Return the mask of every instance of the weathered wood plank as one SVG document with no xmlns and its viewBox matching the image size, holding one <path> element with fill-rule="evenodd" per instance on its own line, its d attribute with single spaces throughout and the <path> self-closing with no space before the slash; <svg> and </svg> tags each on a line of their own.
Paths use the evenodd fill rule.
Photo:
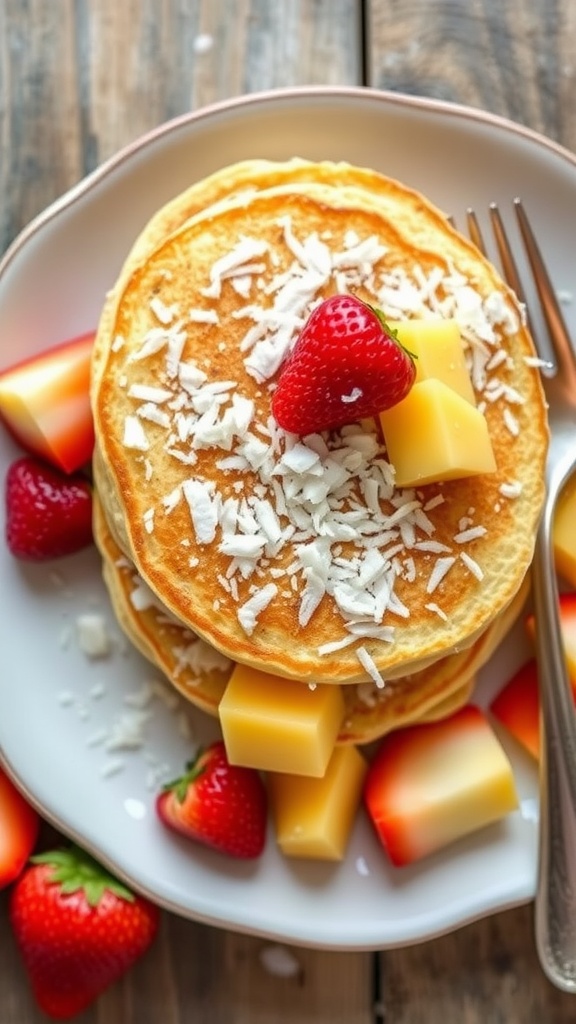
<svg viewBox="0 0 576 1024">
<path fill-rule="evenodd" d="M 379 88 L 421 95 L 476 106 L 513 119 L 553 138 L 572 150 L 576 149 L 576 108 L 571 100 L 576 84 L 576 57 L 574 47 L 576 24 L 576 6 L 569 0 L 535 0 L 528 4 L 521 0 L 509 0 L 505 3 L 475 0 L 464 3 L 457 0 L 414 0 L 409 5 L 397 0 L 388 3 L 368 0 L 371 43 L 369 61 L 371 83 Z"/>
<path fill-rule="evenodd" d="M 58 4 L 47 4 L 40 0 L 0 0 L 0 121 L 2 148 L 0 155 L 0 251 L 37 212 L 118 149 L 161 122 L 198 107 L 239 94 L 290 85 L 360 82 L 361 66 L 358 8 L 348 0 L 288 0 L 280 5 L 261 0 L 165 0 L 161 5 L 149 0 L 77 0 L 59 0 Z"/>
<path fill-rule="evenodd" d="M 527 906 L 496 915 L 451 934 L 411 948 L 388 952 L 382 959 L 382 980 L 384 1020 L 396 1024 L 428 1024 L 432 1021 L 461 1022 L 465 1024 L 521 1024 L 544 1021 L 548 1024 L 567 1024 L 574 1019 L 574 999 L 558 991 L 542 975 L 537 959 L 532 936 L 532 909 Z"/>
</svg>

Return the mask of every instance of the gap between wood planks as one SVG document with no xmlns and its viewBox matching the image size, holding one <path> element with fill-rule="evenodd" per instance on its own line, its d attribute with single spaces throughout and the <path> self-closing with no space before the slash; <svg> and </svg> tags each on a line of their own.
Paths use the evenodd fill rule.
<svg viewBox="0 0 576 1024">
<path fill-rule="evenodd" d="M 372 84 L 370 32 L 370 14 L 371 0 L 358 0 L 359 4 L 359 14 L 360 70 L 361 84 L 368 87 Z"/>
</svg>

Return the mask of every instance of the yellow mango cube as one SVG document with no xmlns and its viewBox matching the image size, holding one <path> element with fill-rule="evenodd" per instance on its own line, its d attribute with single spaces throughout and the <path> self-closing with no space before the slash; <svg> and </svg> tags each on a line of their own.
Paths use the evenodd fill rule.
<svg viewBox="0 0 576 1024">
<path fill-rule="evenodd" d="M 361 797 L 367 766 L 365 759 L 356 748 L 350 745 L 342 745 L 335 748 L 323 778 L 314 778 L 292 775 L 272 773 L 268 776 L 270 801 L 278 845 L 285 856 L 299 858 L 311 858 L 337 861 L 343 858 Z"/>
<path fill-rule="evenodd" d="M 396 330 L 399 341 L 415 357 L 416 375 L 416 382 L 432 378 L 442 381 L 473 405 L 477 404 L 465 357 L 459 326 L 455 320 L 416 319 L 412 320 L 390 322 L 389 326 Z"/>
<path fill-rule="evenodd" d="M 556 509 L 553 527 L 553 542 L 555 562 L 557 570 L 567 582 L 576 588 L 576 478 L 574 478 L 562 492 Z"/>
<path fill-rule="evenodd" d="M 431 378 L 414 384 L 404 400 L 379 415 L 390 461 L 395 469 L 397 486 L 413 486 L 493 472 L 496 466 L 486 419 L 478 409 L 442 381 Z"/>
<path fill-rule="evenodd" d="M 312 687 L 305 683 L 280 678 L 238 663 L 234 668 L 219 706 L 219 717 L 228 759 L 234 764 L 252 767 L 264 771 L 281 772 L 317 777 L 323 776 L 331 756 L 344 714 L 344 701 L 340 686 L 323 684 Z"/>
</svg>

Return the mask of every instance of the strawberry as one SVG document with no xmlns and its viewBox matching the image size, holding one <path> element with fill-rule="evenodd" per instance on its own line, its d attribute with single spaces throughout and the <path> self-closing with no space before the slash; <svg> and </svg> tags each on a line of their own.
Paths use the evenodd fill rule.
<svg viewBox="0 0 576 1024">
<path fill-rule="evenodd" d="M 54 558 L 73 553 L 90 544 L 92 540 L 92 497 L 90 485 L 84 477 L 78 474 L 68 476 L 48 466 L 33 456 L 24 456 L 13 463 L 9 468 L 6 479 L 6 537 L 9 550 L 18 558 L 37 561 Z"/>
<path fill-rule="evenodd" d="M 517 670 L 492 701 L 490 705 L 490 712 L 535 759 L 539 757 L 540 739 L 538 677 L 536 661 L 532 659 Z"/>
<path fill-rule="evenodd" d="M 89 395 L 90 367 L 94 336 L 92 332 L 52 348 L 34 357 L 9 368 L 0 374 L 0 415 L 14 437 L 28 452 L 38 455 L 65 472 L 74 472 L 91 458 L 94 442 L 94 432 Z"/>
<path fill-rule="evenodd" d="M 537 663 L 533 658 L 518 670 L 494 698 L 490 707 L 492 713 L 525 748 L 537 760 L 540 752 L 540 713 Z M 561 593 L 559 601 L 561 631 L 574 700 L 576 705 L 576 593 Z M 535 622 L 534 616 L 531 612 L 526 619 L 526 627 L 530 637 L 534 636 Z"/>
<path fill-rule="evenodd" d="M 157 813 L 165 826 L 189 838 L 236 858 L 256 858 L 262 853 L 266 839 L 267 797 L 262 779 L 255 769 L 231 765 L 227 759 L 224 744 L 218 740 L 199 753 L 181 778 L 167 784 L 157 798 Z"/>
<path fill-rule="evenodd" d="M 37 1003 L 46 1014 L 55 1019 L 67 1019 L 81 1012 L 135 963 L 151 945 L 159 924 L 159 909 L 146 899 L 136 896 L 105 871 L 87 854 L 75 847 L 39 854 L 18 879 L 11 894 L 10 921 Z"/>
<path fill-rule="evenodd" d="M 325 300 L 312 312 L 280 374 L 272 400 L 272 411 L 279 425 L 287 431 L 302 435 L 336 427 L 367 417 L 374 416 L 401 401 L 414 383 L 416 372 L 414 360 L 387 325 L 382 313 L 353 295 L 337 294 Z"/>
<path fill-rule="evenodd" d="M 479 708 L 469 705 L 447 718 L 433 723 L 410 726 L 390 734 L 382 741 L 368 770 L 364 790 L 364 802 L 376 832 L 393 864 L 400 866 L 414 862 L 442 848 L 453 841 L 500 819 L 517 807 L 517 799 L 511 766 L 487 718 Z"/>
<path fill-rule="evenodd" d="M 6 774 L 0 768 L 0 888 L 7 886 L 21 873 L 36 843 L 39 831 L 40 821 L 38 814 L 28 803 Z"/>
</svg>

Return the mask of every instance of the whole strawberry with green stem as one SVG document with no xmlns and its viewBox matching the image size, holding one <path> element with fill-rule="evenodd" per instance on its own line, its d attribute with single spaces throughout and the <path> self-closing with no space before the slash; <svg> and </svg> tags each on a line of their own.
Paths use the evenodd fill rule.
<svg viewBox="0 0 576 1024">
<path fill-rule="evenodd" d="M 233 857 L 246 859 L 258 857 L 263 852 L 266 836 L 267 810 L 267 793 L 261 777 L 255 769 L 229 764 L 223 741 L 216 741 L 198 753 L 181 777 L 167 784 L 157 798 L 156 804 L 158 816 L 165 826 L 201 844 Z"/>
<path fill-rule="evenodd" d="M 88 854 L 76 847 L 43 853 L 35 857 L 16 882 L 11 895 L 10 921 L 38 1005 L 50 1017 L 63 1020 L 74 1016 L 86 1008 L 107 988 L 125 974 L 150 946 L 157 932 L 160 913 L 157 907 L 144 898 L 134 894 L 106 871 Z"/>
<path fill-rule="evenodd" d="M 272 400 L 272 412 L 279 425 L 287 431 L 302 435 L 338 427 L 362 418 L 372 417 L 398 403 L 406 396 L 415 380 L 416 370 L 413 357 L 401 344 L 387 324 L 381 311 L 351 294 L 336 294 L 320 303 L 312 312 L 281 372 Z"/>
</svg>

